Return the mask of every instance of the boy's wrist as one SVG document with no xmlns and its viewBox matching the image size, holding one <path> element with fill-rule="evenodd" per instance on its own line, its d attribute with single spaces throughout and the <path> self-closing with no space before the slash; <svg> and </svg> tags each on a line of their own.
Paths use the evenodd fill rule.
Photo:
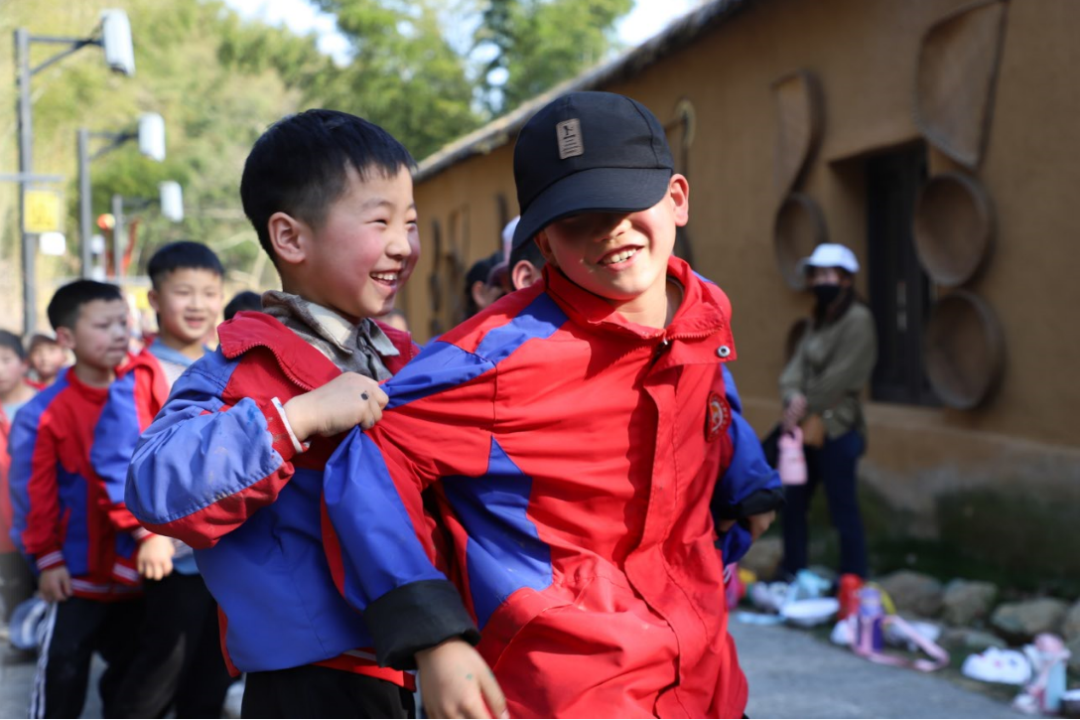
<svg viewBox="0 0 1080 720">
<path fill-rule="evenodd" d="M 35 562 L 38 570 L 42 572 L 66 566 L 62 553 L 58 550 L 53 550 L 42 553 L 35 556 Z"/>
<path fill-rule="evenodd" d="M 275 397 L 271 400 L 292 443 L 294 451 L 298 454 L 308 449 L 309 445 L 305 441 L 310 436 L 307 426 L 302 404 L 298 407 L 296 402 L 301 396 L 297 396 L 282 404 L 279 398 Z"/>
</svg>

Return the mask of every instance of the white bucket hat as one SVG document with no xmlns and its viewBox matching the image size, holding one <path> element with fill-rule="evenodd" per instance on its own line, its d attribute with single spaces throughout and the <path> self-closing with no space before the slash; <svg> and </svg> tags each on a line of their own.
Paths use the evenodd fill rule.
<svg viewBox="0 0 1080 720">
<path fill-rule="evenodd" d="M 806 269 L 811 267 L 822 268 L 837 267 L 853 274 L 858 272 L 859 264 L 855 255 L 848 247 L 838 244 L 826 243 L 817 246 L 809 257 L 805 258 L 799 262 L 798 266 L 800 273 L 805 273 Z"/>
</svg>

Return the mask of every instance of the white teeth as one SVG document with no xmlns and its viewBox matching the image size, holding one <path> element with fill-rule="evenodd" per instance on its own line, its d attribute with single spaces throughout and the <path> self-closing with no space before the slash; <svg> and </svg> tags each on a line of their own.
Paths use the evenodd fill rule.
<svg viewBox="0 0 1080 720">
<path fill-rule="evenodd" d="M 371 273 L 371 277 L 375 279 L 390 282 L 397 282 L 398 278 L 398 273 Z"/>
<path fill-rule="evenodd" d="M 638 249 L 636 248 L 632 248 L 617 253 L 606 258 L 601 261 L 601 264 L 608 265 L 625 261 L 637 253 Z"/>
</svg>

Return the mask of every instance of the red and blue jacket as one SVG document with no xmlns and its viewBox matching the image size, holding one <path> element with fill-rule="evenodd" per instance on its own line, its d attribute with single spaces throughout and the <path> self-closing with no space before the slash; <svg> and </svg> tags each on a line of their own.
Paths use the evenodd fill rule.
<svg viewBox="0 0 1080 720">
<path fill-rule="evenodd" d="M 371 647 L 372 640 L 361 614 L 348 605 L 336 588 L 324 550 L 325 517 L 321 507 L 323 466 L 342 438 L 313 438 L 309 449 L 299 454 L 277 406 L 321 386 L 342 373 L 329 359 L 275 319 L 262 313 L 244 312 L 219 327 L 220 347 L 191 366 L 173 387 L 169 400 L 140 440 L 131 457 L 125 498 L 128 507 L 151 531 L 177 538 L 194 547 L 197 566 L 221 610 L 223 645 L 232 668 L 245 672 L 266 671 L 315 664 L 377 677 L 411 688 L 411 674 L 377 666 Z M 380 325 L 400 353 L 382 360 L 395 373 L 416 353 L 408 334 Z"/>
<path fill-rule="evenodd" d="M 94 471 L 90 459 L 97 422 L 111 389 L 90 386 L 80 381 L 72 368 L 64 369 L 54 383 L 30 400 L 17 414 L 10 435 L 11 461 L 10 488 L 13 507 L 12 540 L 39 571 L 66 565 L 71 576 L 74 595 L 97 600 L 109 600 L 130 597 L 141 583 L 133 562 L 139 540 L 133 531 L 138 525 L 130 515 L 110 501 L 104 484 Z M 121 377 L 131 361 L 117 371 Z"/>
<path fill-rule="evenodd" d="M 11 537 L 13 511 L 12 510 L 9 481 L 10 462 L 9 441 L 13 418 L 9 418 L 5 410 L 0 406 L 0 554 L 4 554 L 17 552 L 17 548 Z M 39 390 L 28 381 L 24 381 L 30 387 Z"/>
<path fill-rule="evenodd" d="M 91 464 L 105 491 L 101 494 L 102 507 L 118 530 L 132 532 L 140 541 L 150 534 L 127 509 L 124 500 L 127 473 L 131 458 L 141 433 L 149 426 L 168 398 L 169 390 L 165 372 L 149 349 L 145 349 L 117 372 L 117 378 L 109 387 L 107 400 L 99 415 L 90 454 Z"/>
<path fill-rule="evenodd" d="M 457 633 L 473 620 L 480 632 L 479 647 L 507 696 L 512 717 L 741 717 L 748 692 L 727 627 L 722 567 L 746 547 L 745 529 L 735 526 L 724 559 L 716 549 L 712 510 L 753 505 L 752 495 L 777 497 L 778 479 L 764 462 L 757 438 L 735 414 L 722 364 L 735 358 L 728 300 L 720 289 L 696 276 L 684 262 L 672 258 L 668 272 L 684 288 L 684 299 L 666 330 L 637 326 L 548 266 L 544 283 L 511 295 L 433 343 L 385 385 L 391 400 L 381 421 L 369 432 L 352 431 L 327 464 L 324 488 L 331 566 L 346 598 L 365 612 L 380 662 L 407 668 L 416 651 Z M 434 490 L 454 551 L 449 576 L 437 564 L 421 496 Z"/>
</svg>

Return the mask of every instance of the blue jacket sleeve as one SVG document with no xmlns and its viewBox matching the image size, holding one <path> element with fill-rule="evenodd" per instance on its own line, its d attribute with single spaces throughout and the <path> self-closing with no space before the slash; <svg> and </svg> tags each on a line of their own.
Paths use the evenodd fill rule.
<svg viewBox="0 0 1080 720">
<path fill-rule="evenodd" d="M 432 519 L 425 514 L 421 492 L 440 477 L 480 477 L 487 468 L 492 439 L 493 364 L 444 342 L 435 342 L 384 386 L 391 400 L 381 421 L 367 434 L 354 429 L 329 460 L 324 473 L 324 500 L 330 525 L 336 535 L 336 547 L 328 548 L 327 557 L 345 599 L 364 614 L 380 664 L 403 669 L 411 667 L 415 653 L 456 635 L 475 642 L 480 638 L 458 590 L 436 566 Z"/>
<path fill-rule="evenodd" d="M 754 515 L 778 509 L 783 505 L 783 493 L 778 474 L 767 462 L 760 442 L 755 432 L 742 415 L 741 403 L 733 376 L 725 365 L 723 369 L 727 400 L 732 412 L 732 417 L 728 430 L 733 450 L 731 462 L 717 483 L 711 503 L 711 509 L 715 520 L 733 519 L 738 520 Z M 720 545 L 725 563 L 735 563 L 744 556 L 752 543 L 751 534 L 737 522 L 732 528 L 721 536 Z"/>
<path fill-rule="evenodd" d="M 91 465 L 104 486 L 107 504 L 103 509 L 114 527 L 119 530 L 133 532 L 138 536 L 144 536 L 145 532 L 124 504 L 127 473 L 141 430 L 137 405 L 135 375 L 134 371 L 118 379 L 109 386 L 108 398 L 95 427 L 90 454 Z"/>
<path fill-rule="evenodd" d="M 127 476 L 125 499 L 128 508 L 149 531 L 180 539 L 198 550 L 212 547 L 222 536 L 237 528 L 259 509 L 273 502 L 294 473 L 291 459 L 296 452 L 287 429 L 271 399 L 242 398 L 230 406 L 223 400 L 225 389 L 238 366 L 215 352 L 196 363 L 178 380 L 167 403 L 136 445 Z"/>
<path fill-rule="evenodd" d="M 424 544 L 424 521 L 419 489 L 412 491 L 395 483 L 377 445 L 359 430 L 353 430 L 331 458 L 324 474 L 324 499 L 331 525 L 337 538 L 337 552 L 328 549 L 328 562 L 338 570 L 339 589 L 352 606 L 363 612 L 380 665 L 403 669 L 415 668 L 415 653 L 456 635 L 477 643 L 480 637 L 456 587 L 433 564 L 431 547 Z"/>
</svg>

